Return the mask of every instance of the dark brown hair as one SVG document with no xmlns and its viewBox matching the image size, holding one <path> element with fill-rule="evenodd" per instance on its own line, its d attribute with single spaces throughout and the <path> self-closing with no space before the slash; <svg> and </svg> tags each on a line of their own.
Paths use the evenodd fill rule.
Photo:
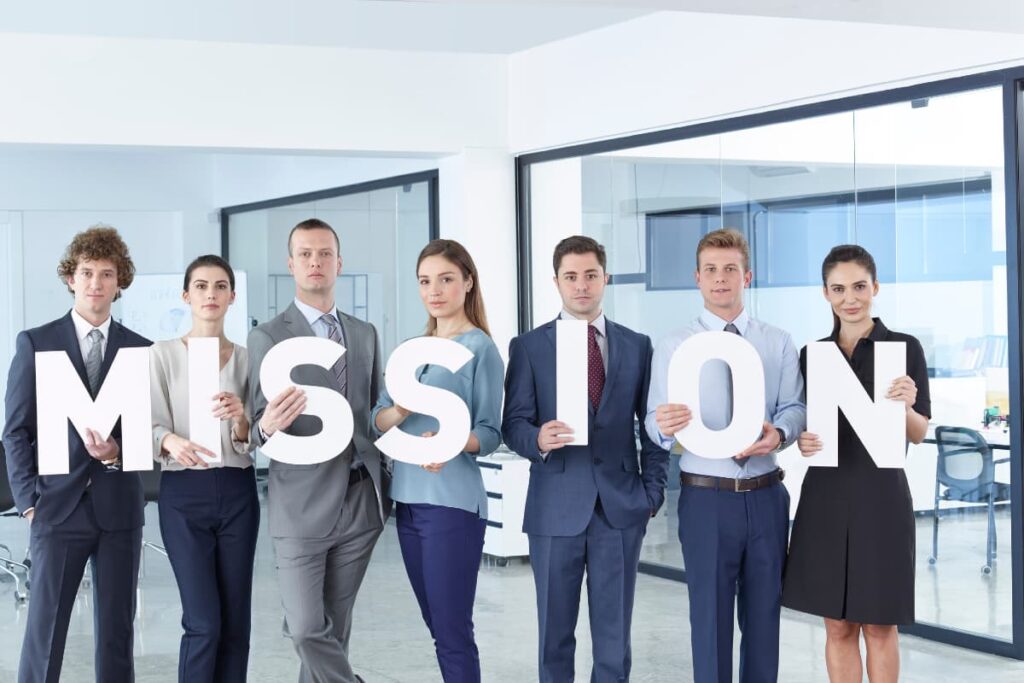
<svg viewBox="0 0 1024 683">
<path fill-rule="evenodd" d="M 130 286 L 134 279 L 135 269 L 126 244 L 116 230 L 110 226 L 98 224 L 76 235 L 66 249 L 57 269 L 58 276 L 68 288 L 69 292 L 74 293 L 67 281 L 75 272 L 79 263 L 84 260 L 109 260 L 114 264 L 117 272 L 118 290 L 113 300 L 120 298 L 120 291 Z"/>
<path fill-rule="evenodd" d="M 218 267 L 225 271 L 228 277 L 231 292 L 235 292 L 235 276 L 233 270 L 228 262 L 220 256 L 212 254 L 208 254 L 197 257 L 188 266 L 185 273 L 183 285 L 183 291 L 187 292 L 191 281 L 193 272 L 196 268 L 205 266 Z"/>
<path fill-rule="evenodd" d="M 698 271 L 700 267 L 700 255 L 703 250 L 710 248 L 733 249 L 739 250 L 742 256 L 744 272 L 748 272 L 750 268 L 750 251 L 748 242 L 741 232 L 733 228 L 724 228 L 710 232 L 702 237 L 697 246 L 696 253 L 696 262 Z"/>
<path fill-rule="evenodd" d="M 553 258 L 553 266 L 556 277 L 563 257 L 568 254 L 582 254 L 591 253 L 595 254 L 603 272 L 607 270 L 606 264 L 607 260 L 605 249 L 602 245 L 592 238 L 584 235 L 574 235 L 561 240 L 555 248 Z"/>
<path fill-rule="evenodd" d="M 310 218 L 297 223 L 289 233 L 288 240 L 288 254 L 292 254 L 291 248 L 293 235 L 298 231 L 303 230 L 328 230 L 333 236 L 339 256 L 340 254 L 340 240 L 335 230 L 326 222 L 317 218 Z"/>
<path fill-rule="evenodd" d="M 481 290 L 479 277 L 474 261 L 466 249 L 457 241 L 445 239 L 435 239 L 428 243 L 420 253 L 417 262 L 417 270 L 424 259 L 433 256 L 440 256 L 459 268 L 464 278 L 472 280 L 472 287 L 466 294 L 464 305 L 464 310 L 470 322 L 489 336 L 491 335 L 487 321 Z M 428 316 L 426 334 L 429 336 L 435 334 L 437 325 L 436 320 L 433 316 Z"/>
</svg>

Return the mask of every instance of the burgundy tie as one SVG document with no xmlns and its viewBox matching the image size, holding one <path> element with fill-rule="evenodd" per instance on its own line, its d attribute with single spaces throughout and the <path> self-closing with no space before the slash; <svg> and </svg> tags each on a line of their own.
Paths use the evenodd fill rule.
<svg viewBox="0 0 1024 683">
<path fill-rule="evenodd" d="M 594 410 L 598 409 L 605 382 L 605 370 L 600 350 L 596 340 L 596 329 L 592 324 L 588 326 L 588 384 L 589 398 Z"/>
</svg>

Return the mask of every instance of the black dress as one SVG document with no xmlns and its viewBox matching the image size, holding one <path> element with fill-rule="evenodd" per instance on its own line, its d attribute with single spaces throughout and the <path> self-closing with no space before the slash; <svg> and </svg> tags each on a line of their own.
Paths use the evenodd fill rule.
<svg viewBox="0 0 1024 683">
<path fill-rule="evenodd" d="M 838 467 L 810 467 L 804 480 L 793 529 L 784 578 L 782 605 L 807 613 L 859 623 L 888 625 L 914 622 L 915 528 L 912 500 L 904 469 L 878 468 L 840 410 L 838 430 Z M 926 362 L 922 347 L 914 336 L 889 331 L 876 317 L 871 334 L 857 343 L 849 363 L 869 395 L 874 396 L 874 343 L 881 341 L 906 341 L 906 369 L 918 388 L 914 411 L 930 418 L 930 403 Z M 800 357 L 801 370 L 806 378 L 806 347 Z M 835 335 L 820 341 L 837 341 Z"/>
</svg>

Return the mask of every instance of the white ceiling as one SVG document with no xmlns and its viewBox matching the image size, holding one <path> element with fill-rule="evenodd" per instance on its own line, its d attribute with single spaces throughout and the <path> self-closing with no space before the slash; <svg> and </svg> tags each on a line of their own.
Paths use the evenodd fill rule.
<svg viewBox="0 0 1024 683">
<path fill-rule="evenodd" d="M 629 20 L 659 10 L 782 17 L 1024 33 L 1024 0 L 771 0 L 90 0 L 46 0 L 42 2 L 0 0 L 0 32 L 81 35 L 147 39 L 175 39 L 225 42 L 507 54 Z M 854 53 L 870 46 L 849 46 Z"/>
<path fill-rule="evenodd" d="M 240 43 L 507 54 L 648 14 L 650 10 L 623 6 L 589 7 L 556 2 L 547 3 L 515 2 L 489 3 L 467 2 L 445 3 L 399 0 L 90 0 L 47 0 L 39 2 L 0 0 L 0 33 L 31 33 L 149 39 L 174 39 Z"/>
</svg>

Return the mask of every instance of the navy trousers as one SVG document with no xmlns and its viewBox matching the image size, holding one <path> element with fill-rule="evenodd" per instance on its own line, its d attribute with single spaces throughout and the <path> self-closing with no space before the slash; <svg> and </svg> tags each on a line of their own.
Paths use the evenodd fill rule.
<svg viewBox="0 0 1024 683">
<path fill-rule="evenodd" d="M 425 504 L 410 504 L 398 503 L 397 508 L 397 526 L 401 551 L 406 570 L 426 624 L 434 641 L 437 658 L 444 683 L 478 683 L 481 679 L 479 656 L 475 641 L 472 615 L 486 524 L 477 514 L 454 508 Z"/>
<path fill-rule="evenodd" d="M 49 525 L 40 521 L 33 521 L 30 528 L 31 556 L 31 596 L 18 674 L 19 683 L 54 683 L 59 680 L 71 613 L 86 565 L 91 561 L 94 602 L 95 679 L 107 683 L 128 683 L 134 680 L 133 649 L 133 627 L 141 543 L 141 528 L 106 532 L 97 526 L 88 489 L 69 517 L 60 525 Z"/>
<path fill-rule="evenodd" d="M 618 529 L 612 528 L 598 502 L 588 527 L 578 535 L 565 537 L 529 535 L 530 559 L 536 584 L 539 630 L 539 680 L 543 683 L 570 683 L 574 682 L 575 636 L 583 578 L 586 573 L 593 658 L 592 682 L 628 681 L 631 667 L 631 620 L 640 552 L 647 524 Z"/>
<path fill-rule="evenodd" d="M 695 683 L 729 683 L 732 679 L 734 612 L 737 616 L 741 632 L 739 680 L 743 683 L 776 683 L 778 674 L 782 576 L 786 553 L 789 512 L 789 495 L 784 486 L 779 484 L 746 493 L 689 486 L 681 486 L 678 508 L 679 533 L 684 560 L 690 604 L 690 619 Z"/>
<path fill-rule="evenodd" d="M 253 467 L 244 469 L 225 467 L 205 470 L 167 471 L 162 472 L 159 502 L 160 529 L 178 586 L 183 610 L 178 679 L 183 683 L 232 683 L 246 681 L 250 638 L 253 567 L 260 514 Z"/>
</svg>

